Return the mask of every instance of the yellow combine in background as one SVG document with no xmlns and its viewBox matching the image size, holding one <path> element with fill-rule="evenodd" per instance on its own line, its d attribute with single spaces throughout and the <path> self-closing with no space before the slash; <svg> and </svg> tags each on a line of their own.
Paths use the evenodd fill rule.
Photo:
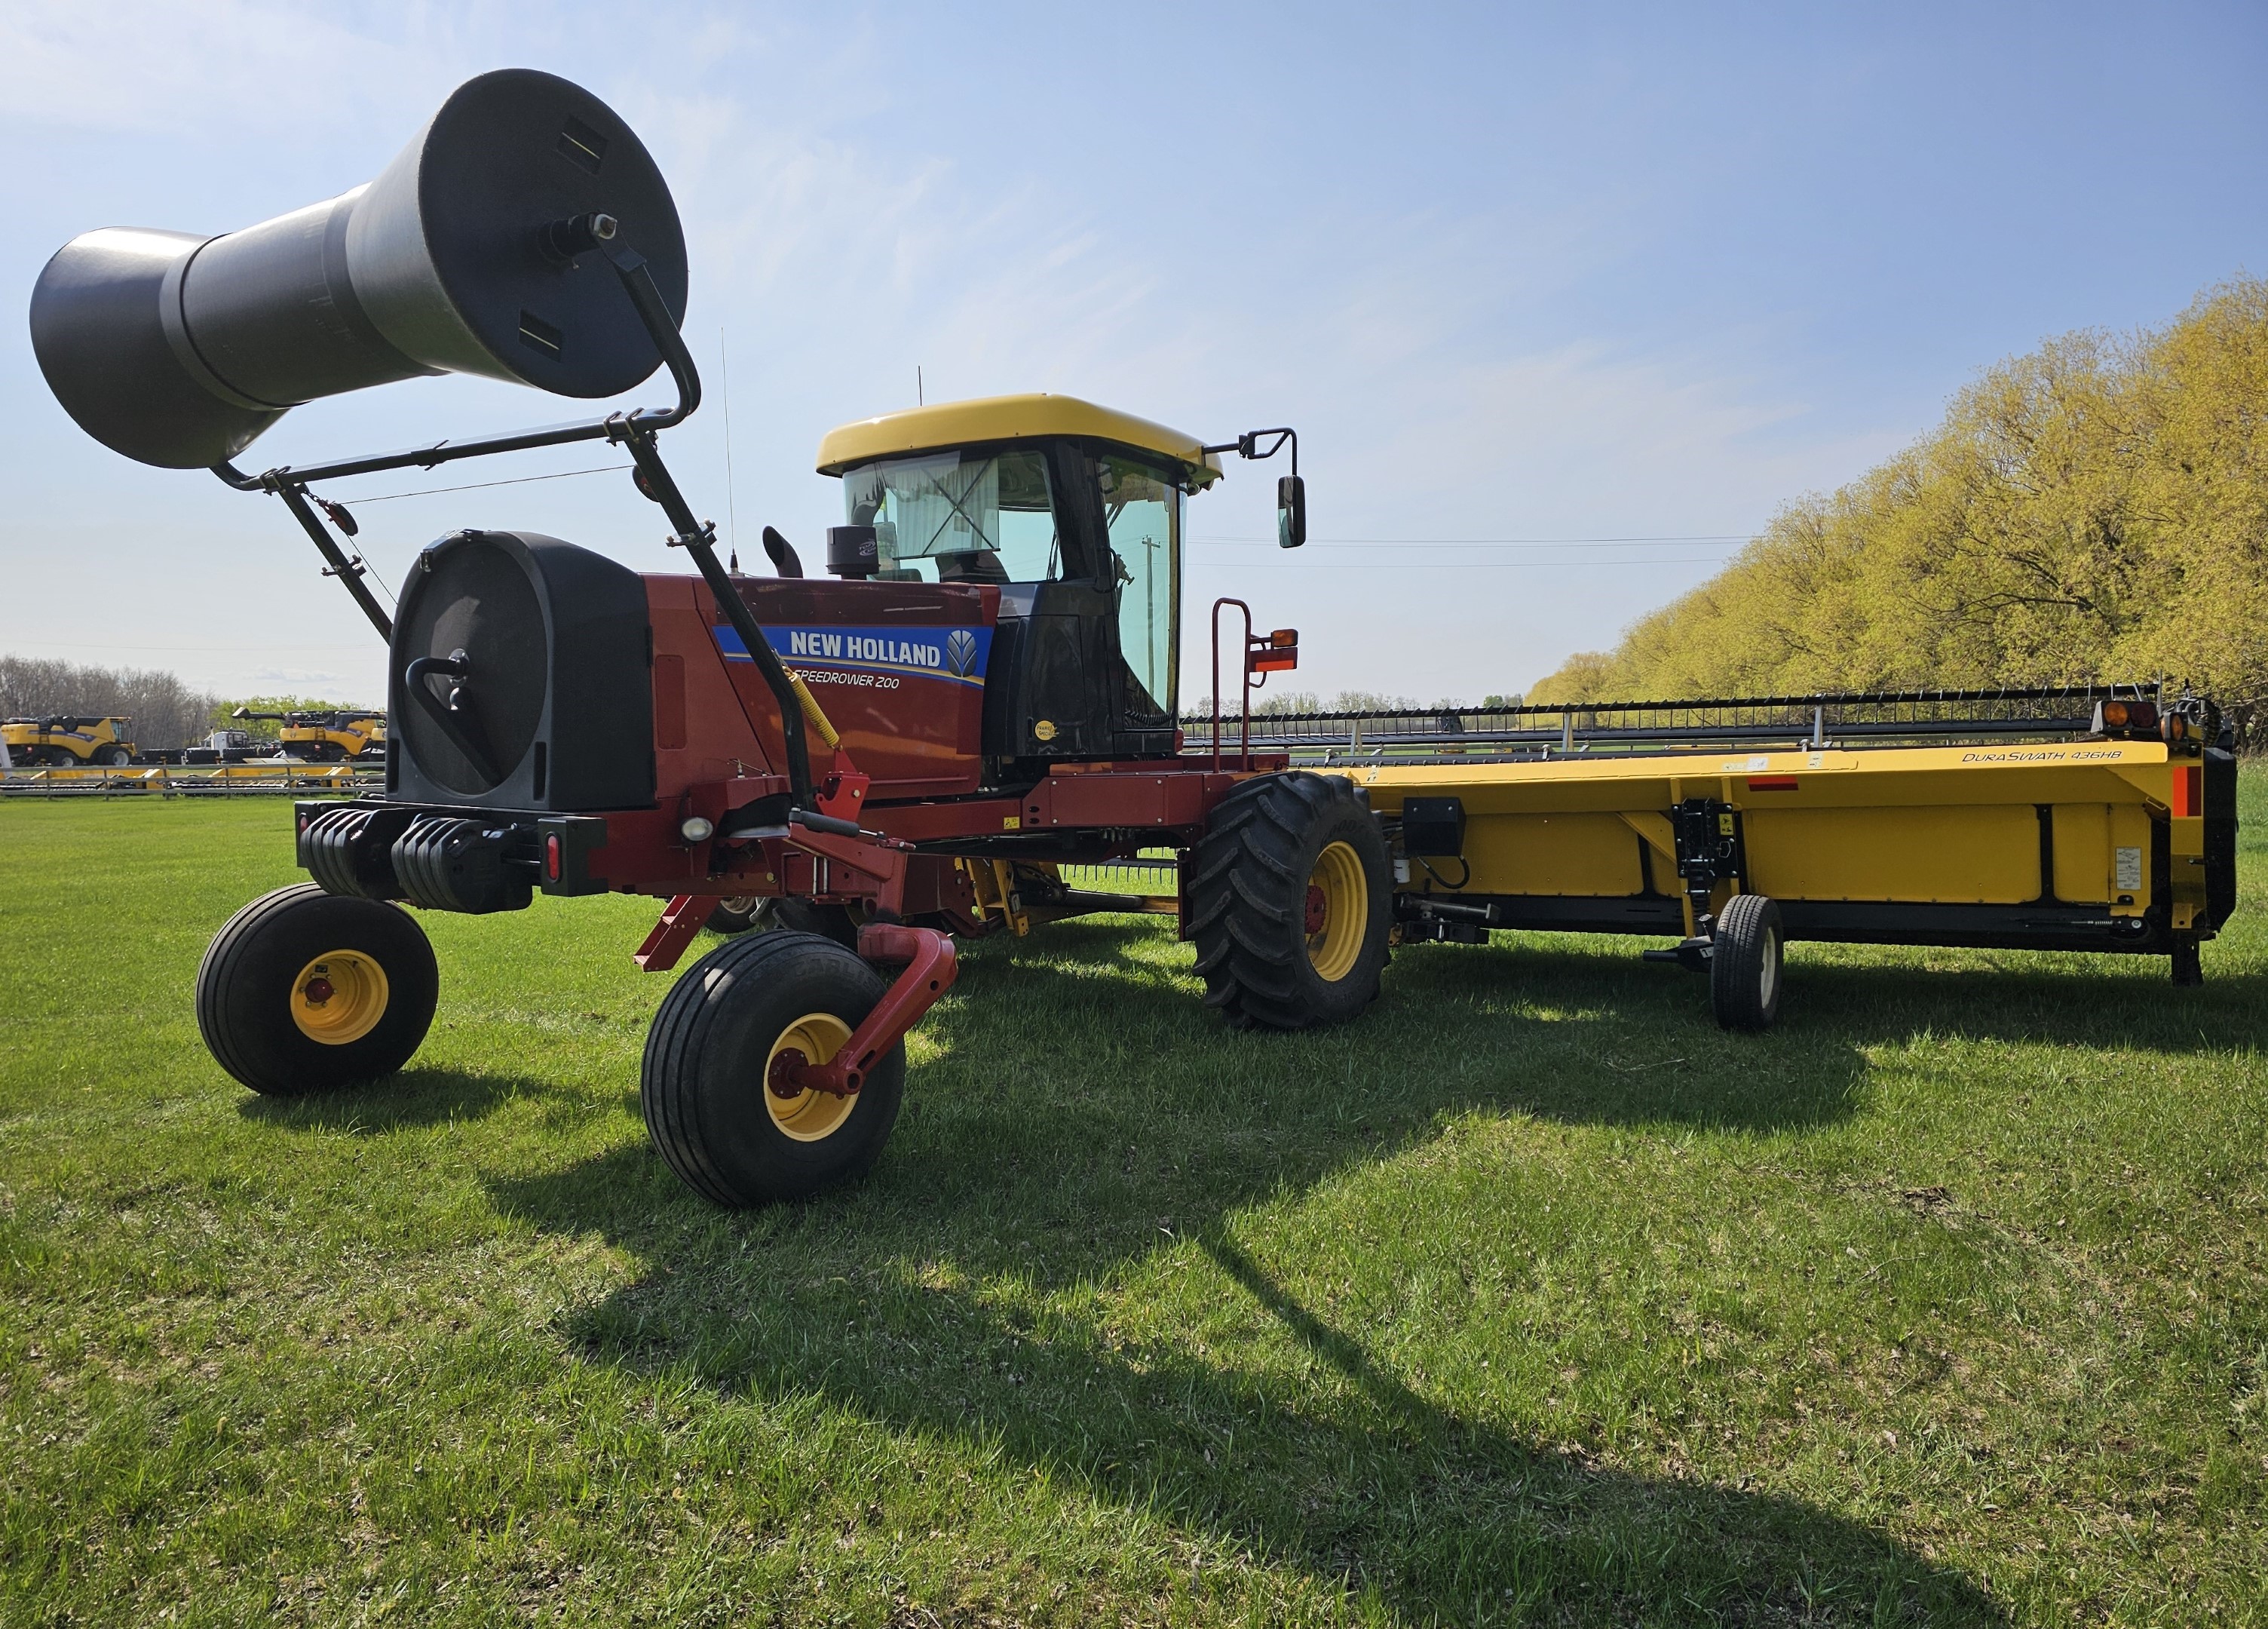
<svg viewBox="0 0 2268 1629">
<path fill-rule="evenodd" d="M 280 721 L 279 739 L 284 754 L 310 762 L 330 763 L 383 758 L 386 741 L 386 716 L 383 711 L 362 710 L 298 711 L 284 712 L 254 711 L 239 706 L 231 715 L 238 719 Z"/>
<path fill-rule="evenodd" d="M 65 715 L 37 719 L 10 719 L 0 725 L 0 740 L 4 740 L 11 763 L 17 767 L 122 767 L 131 763 L 137 751 L 128 733 L 132 720 L 127 716 L 98 717 Z"/>
</svg>

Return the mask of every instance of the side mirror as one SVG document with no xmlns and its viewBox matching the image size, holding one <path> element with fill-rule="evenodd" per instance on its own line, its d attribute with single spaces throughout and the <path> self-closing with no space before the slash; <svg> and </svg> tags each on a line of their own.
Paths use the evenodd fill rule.
<svg viewBox="0 0 2268 1629">
<path fill-rule="evenodd" d="M 1278 541 L 1280 549 L 1301 548 L 1307 539 L 1304 483 L 1303 477 L 1293 475 L 1278 478 Z"/>
</svg>

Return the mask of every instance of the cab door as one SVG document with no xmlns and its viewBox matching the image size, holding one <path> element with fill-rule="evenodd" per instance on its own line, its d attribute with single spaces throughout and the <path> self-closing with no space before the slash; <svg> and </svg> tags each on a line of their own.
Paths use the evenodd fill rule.
<svg viewBox="0 0 2268 1629">
<path fill-rule="evenodd" d="M 1111 704 L 1119 754 L 1152 756 L 1173 752 L 1176 715 L 1184 498 L 1178 475 L 1153 463 L 1114 450 L 1101 452 L 1094 460 L 1105 546 L 1105 577 L 1112 597 L 1104 636 L 1113 646 Z"/>
</svg>

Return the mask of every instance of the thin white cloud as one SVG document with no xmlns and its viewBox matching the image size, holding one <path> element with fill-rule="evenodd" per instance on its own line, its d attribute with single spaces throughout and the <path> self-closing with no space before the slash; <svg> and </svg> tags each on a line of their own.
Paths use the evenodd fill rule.
<svg viewBox="0 0 2268 1629">
<path fill-rule="evenodd" d="M 304 7 L 257 5 L 240 0 L 197 0 L 196 4 L 76 4 L 70 0 L 13 0 L 0 11 L 0 115 L 50 127 L 162 135 L 210 125 L 217 115 L 252 136 L 306 127 L 309 121 L 343 120 L 363 106 L 398 101 L 402 83 L 424 80 L 436 64 L 432 41 L 402 42 L 353 29 Z"/>
<path fill-rule="evenodd" d="M 546 67 L 590 83 L 638 128 L 672 179 L 692 246 L 695 349 L 706 360 L 728 332 L 740 526 L 777 521 L 804 539 L 834 515 L 835 491 L 809 473 L 809 451 L 828 424 L 910 403 L 919 365 L 932 399 L 1035 388 L 1086 394 L 1213 438 L 1263 424 L 1298 424 L 1319 535 L 1432 536 L 1748 529 L 1795 492 L 1847 478 L 1907 431 L 1822 435 L 1808 402 L 1759 383 L 1734 335 L 1665 352 L 1616 335 L 1539 335 L 1564 293 L 1630 250 L 1639 231 L 1626 201 L 1602 192 L 1560 203 L 1475 195 L 1467 207 L 1356 192 L 1284 205 L 1273 183 L 1179 197 L 1171 179 L 1130 171 L 1108 185 L 1035 148 L 1009 163 L 957 142 L 884 29 L 749 11 L 673 10 L 657 33 L 593 9 L 497 7 L 332 14 L 225 0 L 193 6 L 18 4 L 0 13 L 0 117 L 72 130 L 241 142 L 248 168 L 280 140 L 390 151 L 462 76 L 510 62 Z M 1243 586 L 1307 629 L 1314 685 L 1469 693 L 1506 689 L 1604 639 L 1683 579 L 1273 570 L 1239 579 L 1210 560 L 1194 569 L 1200 591 Z M 188 605 L 245 655 L 184 654 L 183 672 L 372 693 L 376 648 L 271 505 L 195 493 L 198 552 L 140 557 L 154 603 L 117 608 L 154 650 Z M 372 516 L 364 547 L 390 576 L 427 535 L 455 523 L 535 525 L 659 570 L 652 516 L 611 482 L 562 483 L 406 503 Z M 446 381 L 308 409 L 272 439 L 315 455 L 487 426 L 560 416 L 533 395 Z M 1241 469 L 1197 511 L 1200 533 L 1265 533 L 1275 468 Z M 719 407 L 673 438 L 698 507 L 724 513 Z M 275 667 L 276 615 L 341 641 L 323 669 Z M 187 526 L 136 473 L 122 527 Z M 0 604 L 0 643 L 49 634 Z M 0 555 L 21 558 L 41 544 L 0 520 Z M 1185 646 L 1203 664 L 1202 606 L 1192 602 Z M 214 592 L 216 578 L 263 596 L 257 610 Z M 87 225 L 106 213 L 91 173 Z"/>
</svg>

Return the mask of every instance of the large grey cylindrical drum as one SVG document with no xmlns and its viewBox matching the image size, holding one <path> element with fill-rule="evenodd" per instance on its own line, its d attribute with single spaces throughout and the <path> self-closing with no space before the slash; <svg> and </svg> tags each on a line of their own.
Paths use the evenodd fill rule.
<svg viewBox="0 0 2268 1629">
<path fill-rule="evenodd" d="M 534 70 L 506 69 L 462 85 L 376 180 L 336 197 L 217 238 L 144 229 L 103 229 L 78 237 L 51 258 L 33 291 L 30 321 L 35 352 L 55 395 L 87 433 L 128 456 L 161 467 L 201 468 L 236 456 L 290 406 L 423 373 L 461 372 L 516 381 L 570 397 L 603 398 L 636 386 L 662 360 L 614 272 L 591 252 L 571 253 L 547 227 L 602 213 L 618 223 L 616 241 L 641 254 L 673 315 L 681 323 L 688 285 L 683 232 L 668 188 L 638 136 L 600 100 L 566 80 Z"/>
</svg>

